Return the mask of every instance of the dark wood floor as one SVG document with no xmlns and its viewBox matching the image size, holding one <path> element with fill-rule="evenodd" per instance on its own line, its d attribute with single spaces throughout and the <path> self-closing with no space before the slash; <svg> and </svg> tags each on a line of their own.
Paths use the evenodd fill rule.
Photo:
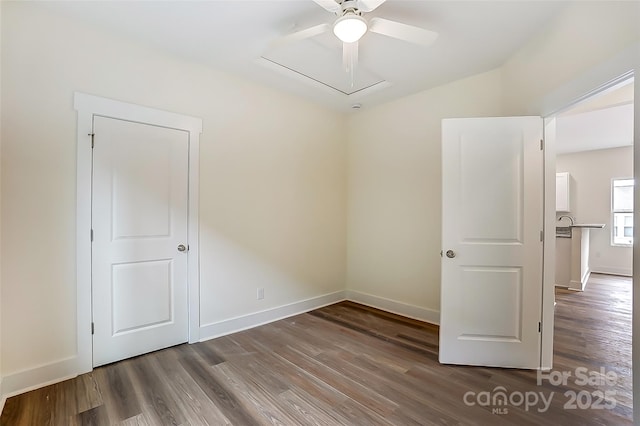
<svg viewBox="0 0 640 426">
<path fill-rule="evenodd" d="M 557 290 L 554 373 L 573 372 L 565 385 L 554 386 L 545 379 L 540 387 L 536 383 L 536 371 L 529 371 L 440 365 L 437 360 L 437 328 L 351 303 L 344 302 L 246 331 L 194 345 L 182 345 L 95 369 L 92 373 L 8 399 L 0 420 L 0 425 L 263 425 L 454 425 L 606 425 L 631 424 L 631 279 L 593 275 L 584 294 Z M 617 375 L 615 383 L 580 386 L 573 375 L 578 367 Z M 493 396 L 501 390 L 511 399 L 506 405 L 479 405 L 485 395 Z M 520 404 L 520 395 L 534 403 L 533 394 L 552 400 L 547 411 L 542 401 L 527 408 Z M 616 392 L 604 399 L 596 392 Z M 573 394 L 577 397 L 573 410 L 571 400 Z M 613 406 L 610 410 L 598 406 Z"/>
</svg>

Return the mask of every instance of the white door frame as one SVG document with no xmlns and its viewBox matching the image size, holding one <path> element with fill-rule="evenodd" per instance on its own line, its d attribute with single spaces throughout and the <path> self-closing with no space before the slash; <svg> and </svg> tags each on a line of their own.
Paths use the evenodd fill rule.
<svg viewBox="0 0 640 426">
<path fill-rule="evenodd" d="M 542 320 L 541 364 L 541 370 L 550 370 L 553 365 L 553 351 L 555 302 L 555 257 L 556 253 L 555 242 L 555 189 L 556 155 L 555 135 L 556 115 L 565 110 L 634 76 L 634 65 L 640 44 L 636 44 L 597 67 L 593 68 L 579 77 L 560 87 L 543 98 L 539 104 L 531 107 L 544 118 L 545 136 L 544 164 L 545 174 L 545 223 L 544 227 L 545 239 L 543 258 L 543 297 Z M 635 99 L 635 105 L 637 110 L 639 100 Z M 636 318 L 635 305 L 632 317 Z M 636 281 L 634 271 L 634 287 Z"/>
<path fill-rule="evenodd" d="M 198 220 L 199 202 L 199 138 L 202 131 L 202 119 L 76 92 L 74 96 L 74 107 L 78 113 L 77 130 L 77 187 L 76 234 L 77 342 L 78 374 L 91 371 L 93 355 L 91 327 L 92 317 L 91 280 L 91 245 L 90 234 L 91 230 L 92 188 L 92 132 L 94 115 L 187 131 L 189 135 L 188 243 L 189 247 L 187 271 L 188 288 L 189 343 L 197 342 L 199 338 L 199 228 Z"/>
</svg>

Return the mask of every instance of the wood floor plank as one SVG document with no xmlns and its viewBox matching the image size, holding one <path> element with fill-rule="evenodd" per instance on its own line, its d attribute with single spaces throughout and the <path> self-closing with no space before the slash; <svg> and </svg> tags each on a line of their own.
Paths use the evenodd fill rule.
<svg viewBox="0 0 640 426">
<path fill-rule="evenodd" d="M 295 424 L 320 426 L 324 425 L 343 424 L 348 424 L 347 419 L 343 417 L 329 407 L 324 407 L 320 406 L 316 403 L 310 403 L 304 400 L 299 393 L 292 390 L 288 390 L 279 394 L 278 398 L 281 403 L 287 410 L 295 420 Z"/>
<path fill-rule="evenodd" d="M 224 415 L 233 425 L 250 425 L 258 423 L 245 408 L 237 396 L 236 396 L 218 379 L 213 374 L 213 367 L 207 366 L 199 357 L 193 356 L 191 357 L 182 357 L 179 361 L 189 375 L 203 391 L 210 401 L 217 406 Z"/>
<path fill-rule="evenodd" d="M 217 352 L 214 346 L 204 342 L 200 344 L 193 345 L 193 348 L 208 365 L 213 366 L 221 363 L 225 361 L 225 358 L 221 354 Z"/>
<path fill-rule="evenodd" d="M 277 348 L 275 353 L 305 371 L 319 379 L 338 391 L 350 398 L 357 401 L 365 407 L 383 417 L 390 414 L 397 408 L 397 404 L 388 398 L 373 391 L 364 383 L 352 380 L 341 375 L 340 373 L 296 350 L 291 348 Z"/>
<path fill-rule="evenodd" d="M 0 420 L 0 425 L 30 425 L 28 417 L 30 413 L 30 410 L 27 404 L 28 400 L 27 393 L 16 397 L 9 398 L 5 403 Z"/>
<path fill-rule="evenodd" d="M 151 409 L 152 413 L 162 425 L 178 426 L 186 422 L 180 410 L 175 401 L 170 395 L 169 389 L 173 383 L 163 374 L 159 374 L 161 369 L 157 361 L 157 356 L 149 356 L 146 362 L 131 363 L 130 367 L 133 371 L 133 382 L 138 394 L 141 395 L 141 400 Z"/>
<path fill-rule="evenodd" d="M 102 426 L 110 423 L 106 407 L 103 405 L 101 406 L 95 407 L 77 414 L 75 420 L 75 424 L 78 426 Z"/>
<path fill-rule="evenodd" d="M 228 363 L 224 363 L 213 366 L 213 375 L 228 385 L 244 402 L 243 406 L 259 424 L 286 425 L 295 424 L 294 417 L 290 416 L 277 402 L 277 395 L 269 390 L 252 375 Z"/>
<path fill-rule="evenodd" d="M 197 425 L 209 425 L 213 426 L 222 425 L 229 425 L 231 423 L 208 397 L 185 370 L 179 362 L 180 356 L 195 356 L 195 353 L 189 350 L 185 351 L 179 351 L 172 349 L 159 351 L 153 354 L 158 359 L 158 364 L 162 374 L 167 376 L 167 380 L 171 385 L 167 386 L 167 390 L 181 411 L 188 424 Z M 185 350 L 190 346 L 184 346 Z"/>
<path fill-rule="evenodd" d="M 82 412 L 101 405 L 104 403 L 99 387 L 95 379 L 93 372 L 84 374 L 74 379 L 71 393 L 74 395 L 77 412 Z"/>
<path fill-rule="evenodd" d="M 114 426 L 152 426 L 157 425 L 154 419 L 145 412 L 127 419 L 121 422 L 114 424 Z"/>
<path fill-rule="evenodd" d="M 129 418 L 134 417 L 142 413 L 137 395 L 133 392 L 133 385 L 130 376 L 126 367 L 127 361 L 96 368 L 93 372 L 96 381 L 100 389 L 102 398 L 107 409 L 109 419 L 112 422 L 122 421 Z"/>
</svg>

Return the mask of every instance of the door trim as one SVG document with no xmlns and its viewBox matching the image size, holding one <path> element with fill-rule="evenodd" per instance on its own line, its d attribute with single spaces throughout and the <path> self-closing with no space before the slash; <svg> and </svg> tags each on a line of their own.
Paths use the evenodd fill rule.
<svg viewBox="0 0 640 426">
<path fill-rule="evenodd" d="M 189 135 L 188 210 L 188 238 L 189 250 L 187 264 L 189 332 L 188 338 L 189 344 L 199 341 L 199 225 L 198 221 L 199 203 L 199 138 L 202 131 L 202 119 L 147 107 L 86 94 L 74 92 L 74 108 L 77 112 L 77 170 L 76 235 L 77 343 L 78 375 L 93 370 L 93 354 L 91 329 L 92 315 L 91 282 L 91 247 L 90 234 L 91 230 L 92 168 L 91 135 L 95 115 L 187 131 Z"/>
<path fill-rule="evenodd" d="M 544 120 L 544 140 L 545 206 L 545 236 L 555 236 L 555 224 L 556 220 L 555 203 L 556 143 L 555 136 L 556 116 L 560 113 L 593 96 L 606 91 L 619 84 L 635 77 L 636 72 L 633 68 L 633 62 L 637 56 L 637 49 L 640 44 L 636 44 L 631 48 L 627 49 L 612 59 L 590 70 L 579 77 L 562 86 L 544 97 L 539 108 Z M 555 308 L 555 238 L 545 237 L 543 268 L 544 277 L 543 283 L 542 332 L 541 357 L 541 370 L 550 370 L 553 366 L 553 351 Z M 634 107 L 638 110 L 639 99 L 635 99 Z M 633 315 L 635 319 L 636 313 L 634 309 Z"/>
</svg>

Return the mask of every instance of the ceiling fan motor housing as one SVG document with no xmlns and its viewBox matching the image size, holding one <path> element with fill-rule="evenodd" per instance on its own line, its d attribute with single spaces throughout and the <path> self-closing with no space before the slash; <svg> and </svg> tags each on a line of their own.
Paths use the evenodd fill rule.
<svg viewBox="0 0 640 426">
<path fill-rule="evenodd" d="M 342 12 L 342 16 L 343 16 L 348 13 L 352 13 L 358 15 L 358 16 L 362 16 L 362 12 L 360 10 L 358 6 L 358 2 L 355 0 L 347 0 L 341 3 Z"/>
</svg>

